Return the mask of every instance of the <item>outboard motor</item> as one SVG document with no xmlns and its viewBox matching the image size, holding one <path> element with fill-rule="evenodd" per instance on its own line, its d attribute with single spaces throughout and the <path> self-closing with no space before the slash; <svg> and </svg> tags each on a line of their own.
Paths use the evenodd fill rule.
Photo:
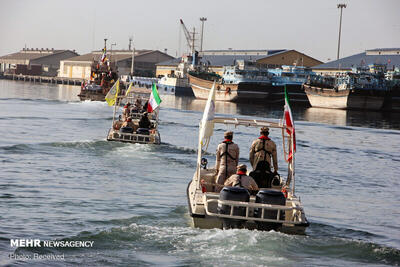
<svg viewBox="0 0 400 267">
<path fill-rule="evenodd" d="M 273 175 L 270 169 L 270 164 L 266 161 L 262 161 L 257 164 L 255 171 L 250 172 L 249 176 L 250 176 L 254 179 L 257 184 L 259 188 L 271 188 L 271 184 L 273 177 Z"/>
<path fill-rule="evenodd" d="M 219 200 L 227 200 L 245 202 L 249 202 L 250 195 L 247 189 L 239 187 L 225 187 L 221 190 Z M 223 218 L 223 229 L 242 228 L 243 224 L 244 224 L 245 220 L 241 220 L 233 219 Z M 217 210 L 219 214 L 230 214 L 231 210 L 231 205 L 222 205 L 218 204 Z M 234 207 L 233 210 L 233 215 L 244 216 L 246 215 L 246 207 Z"/>
<path fill-rule="evenodd" d="M 279 205 L 286 206 L 286 199 L 284 195 L 281 191 L 268 189 L 262 189 L 257 193 L 255 202 L 258 203 L 274 205 Z M 257 229 L 262 230 L 277 230 L 283 224 L 279 223 L 265 222 L 256 221 L 257 225 Z M 264 214 L 264 219 L 277 219 L 277 215 L 278 211 L 265 209 Z M 256 218 L 261 218 L 262 213 L 262 209 L 260 208 L 255 210 L 254 214 Z M 284 211 L 281 211 L 279 220 L 284 220 L 285 216 Z"/>
<path fill-rule="evenodd" d="M 149 135 L 150 134 L 149 129 L 145 128 L 138 128 L 137 130 L 137 134 L 145 135 Z"/>
<path fill-rule="evenodd" d="M 133 128 L 131 127 L 121 127 L 120 130 L 121 133 L 133 133 Z"/>
</svg>

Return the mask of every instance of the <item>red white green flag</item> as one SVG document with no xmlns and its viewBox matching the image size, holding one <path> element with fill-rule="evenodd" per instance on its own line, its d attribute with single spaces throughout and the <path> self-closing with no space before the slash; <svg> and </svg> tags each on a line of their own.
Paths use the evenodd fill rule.
<svg viewBox="0 0 400 267">
<path fill-rule="evenodd" d="M 147 110 L 150 114 L 152 112 L 160 105 L 161 101 L 160 97 L 159 96 L 157 88 L 155 83 L 153 83 L 152 88 L 152 92 L 150 96 L 147 108 Z"/>
<path fill-rule="evenodd" d="M 289 135 L 289 136 L 293 137 L 293 146 L 291 146 L 290 146 L 288 158 L 287 160 L 290 161 L 293 157 L 293 152 L 294 154 L 296 150 L 296 146 L 295 129 L 294 122 L 290 106 L 289 102 L 288 93 L 287 95 L 286 85 L 284 89 L 285 91 L 285 98 L 284 115 L 286 127 L 287 127 L 286 130 Z M 293 147 L 293 151 L 292 152 L 292 147 Z"/>
</svg>

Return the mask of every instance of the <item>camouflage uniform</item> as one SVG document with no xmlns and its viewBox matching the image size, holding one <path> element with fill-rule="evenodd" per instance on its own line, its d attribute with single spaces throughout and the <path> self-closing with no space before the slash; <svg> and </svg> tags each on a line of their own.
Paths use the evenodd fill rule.
<svg viewBox="0 0 400 267">
<path fill-rule="evenodd" d="M 245 175 L 238 174 L 234 174 L 227 179 L 224 184 L 226 186 L 242 187 L 247 189 L 250 190 L 259 190 L 257 184 L 253 178 L 244 174 Z"/>
<path fill-rule="evenodd" d="M 272 156 L 274 171 L 276 172 L 278 171 L 277 152 L 276 148 L 276 144 L 272 140 L 267 137 L 269 129 L 267 127 L 263 127 L 261 131 L 262 135 L 256 140 L 252 143 L 250 150 L 250 154 L 249 156 L 250 162 L 254 171 L 256 168 L 258 163 L 262 161 L 267 161 L 271 167 L 271 158 Z"/>
<path fill-rule="evenodd" d="M 216 169 L 218 173 L 217 175 L 216 182 L 218 184 L 223 185 L 226 179 L 236 172 L 236 166 L 238 165 L 239 157 L 239 149 L 238 145 L 229 140 L 225 140 L 225 141 L 218 145 L 216 153 Z M 233 132 L 226 132 L 224 137 L 232 136 Z M 216 190 L 218 192 L 223 188 L 221 187 L 217 187 Z"/>
</svg>

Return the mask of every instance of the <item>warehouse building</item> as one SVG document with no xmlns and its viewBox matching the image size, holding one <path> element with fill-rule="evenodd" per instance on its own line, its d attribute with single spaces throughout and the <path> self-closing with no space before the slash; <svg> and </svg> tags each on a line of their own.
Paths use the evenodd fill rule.
<svg viewBox="0 0 400 267">
<path fill-rule="evenodd" d="M 0 57 L 0 72 L 12 74 L 34 75 L 51 76 L 57 76 L 57 72 L 60 66 L 60 61 L 69 58 L 74 57 L 78 55 L 75 51 L 67 50 L 55 50 L 54 48 L 48 49 L 40 48 L 23 48 L 22 50 L 16 53 L 11 54 Z"/>
<path fill-rule="evenodd" d="M 313 67 L 313 71 L 321 74 L 330 75 L 334 75 L 337 73 L 341 73 L 350 71 L 354 68 L 379 64 L 379 65 L 384 64 L 386 65 L 387 69 L 393 69 L 396 67 L 400 67 L 400 48 L 379 48 L 375 49 L 367 50 L 364 52 L 347 57 L 336 60 L 323 64 Z"/>
<path fill-rule="evenodd" d="M 280 49 L 270 50 L 235 50 L 230 49 L 226 50 L 209 50 L 201 52 L 199 55 L 201 57 L 200 62 L 208 65 L 209 69 L 217 73 L 221 74 L 223 66 L 234 65 L 236 60 L 254 61 L 258 65 L 263 67 L 274 68 L 280 67 L 283 65 L 295 65 L 309 67 L 320 65 L 322 62 L 309 56 L 295 50 Z M 171 75 L 175 72 L 178 66 L 184 59 L 178 58 L 157 64 L 157 71 L 156 75 L 159 76 Z"/>
<path fill-rule="evenodd" d="M 154 76 L 156 71 L 156 64 L 160 62 L 173 59 L 173 57 L 161 52 L 157 50 L 135 50 L 135 54 L 133 58 L 133 50 L 114 50 L 112 51 L 108 51 L 107 56 L 108 59 L 116 64 L 119 76 L 131 74 L 132 62 L 132 57 L 133 59 L 134 75 L 139 76 Z M 89 79 L 91 72 L 91 63 L 99 61 L 103 53 L 102 51 L 92 51 L 94 52 L 64 60 L 60 64 L 59 77 L 80 78 Z"/>
</svg>

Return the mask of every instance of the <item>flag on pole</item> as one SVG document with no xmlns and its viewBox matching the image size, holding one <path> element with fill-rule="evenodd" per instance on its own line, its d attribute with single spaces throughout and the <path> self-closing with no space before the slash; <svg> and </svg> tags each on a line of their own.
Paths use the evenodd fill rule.
<svg viewBox="0 0 400 267">
<path fill-rule="evenodd" d="M 106 59 L 107 59 L 106 54 L 106 49 L 104 46 L 103 51 L 103 53 L 101 57 L 101 60 L 100 60 L 103 64 Z"/>
<path fill-rule="evenodd" d="M 117 97 L 119 93 L 119 78 L 114 84 L 105 97 L 105 99 L 107 102 L 109 106 L 113 106 L 115 104 Z"/>
<path fill-rule="evenodd" d="M 133 82 L 131 82 L 129 86 L 127 91 L 126 92 L 125 96 L 128 96 L 129 92 L 131 91 Z"/>
<path fill-rule="evenodd" d="M 157 88 L 155 83 L 153 83 L 152 87 L 152 91 L 150 96 L 147 108 L 147 110 L 150 114 L 152 112 L 160 105 L 161 101 L 161 100 L 159 96 Z"/>
<path fill-rule="evenodd" d="M 286 127 L 287 127 L 286 130 L 289 135 L 289 136 L 293 137 L 293 143 L 291 147 L 290 145 L 288 159 L 286 160 L 290 161 L 293 157 L 293 152 L 294 154 L 296 150 L 296 146 L 295 129 L 294 122 L 290 106 L 289 102 L 288 93 L 287 95 L 286 84 L 284 89 L 285 91 L 285 98 L 284 115 Z M 293 150 L 292 152 L 292 148 L 293 146 Z"/>
<path fill-rule="evenodd" d="M 215 115 L 215 80 L 214 83 L 210 91 L 206 105 L 204 111 L 202 119 L 200 123 L 200 130 L 199 139 L 202 147 L 203 146 L 207 144 L 210 137 L 212 136 L 213 132 L 214 124 L 213 120 Z"/>
</svg>

